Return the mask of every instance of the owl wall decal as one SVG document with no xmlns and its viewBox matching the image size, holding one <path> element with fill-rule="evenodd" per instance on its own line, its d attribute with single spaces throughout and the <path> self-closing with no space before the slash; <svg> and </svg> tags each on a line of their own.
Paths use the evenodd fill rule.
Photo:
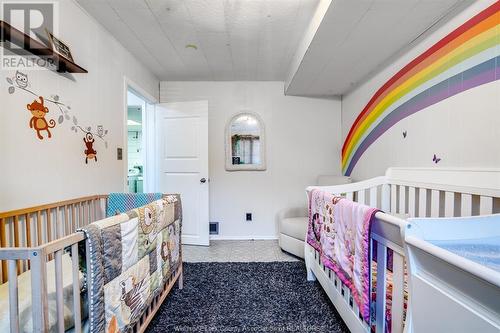
<svg viewBox="0 0 500 333">
<path fill-rule="evenodd" d="M 21 88 L 27 88 L 29 84 L 28 81 L 28 75 L 23 73 L 19 71 L 16 71 L 15 80 L 17 85 Z"/>
</svg>

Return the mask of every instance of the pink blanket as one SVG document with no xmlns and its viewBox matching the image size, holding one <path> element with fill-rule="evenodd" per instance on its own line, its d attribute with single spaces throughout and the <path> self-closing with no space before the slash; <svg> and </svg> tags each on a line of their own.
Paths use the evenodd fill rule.
<svg viewBox="0 0 500 333">
<path fill-rule="evenodd" d="M 334 272 L 350 290 L 352 296 L 365 320 L 369 321 L 370 309 L 370 276 L 369 253 L 370 227 L 373 215 L 379 210 L 318 190 L 312 190 L 309 194 L 309 223 L 307 237 L 307 242 L 319 252 L 322 263 Z"/>
</svg>

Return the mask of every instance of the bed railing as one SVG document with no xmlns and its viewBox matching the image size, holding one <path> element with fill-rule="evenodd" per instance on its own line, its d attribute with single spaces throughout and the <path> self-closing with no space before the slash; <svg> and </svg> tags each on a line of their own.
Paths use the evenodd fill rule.
<svg viewBox="0 0 500 333">
<path fill-rule="evenodd" d="M 6 262 L 8 267 L 9 295 L 9 312 L 10 332 L 20 332 L 20 319 L 19 310 L 18 279 L 17 268 L 20 262 L 28 262 L 31 270 L 31 296 L 32 328 L 33 332 L 48 332 L 49 314 L 47 272 L 47 262 L 54 257 L 55 277 L 55 291 L 57 331 L 64 332 L 64 309 L 62 256 L 67 248 L 72 258 L 78 258 L 78 243 L 84 240 L 84 233 L 74 233 L 72 234 L 36 247 L 28 248 L 21 247 L 15 248 L 10 248 L 0 252 L 0 259 Z M 75 332 L 80 333 L 82 328 L 79 262 L 72 259 L 72 271 L 71 278 L 73 305 L 73 315 L 75 326 Z"/>
<path fill-rule="evenodd" d="M 377 248 L 377 271 L 375 323 L 367 323 L 360 319 L 359 309 L 350 297 L 349 290 L 334 273 L 321 264 L 319 257 L 312 247 L 306 247 L 306 260 L 314 260 L 325 275 L 317 276 L 319 272 L 313 272 L 324 287 L 335 305 L 341 304 L 337 309 L 352 332 L 368 332 L 371 325 L 375 326 L 375 331 L 385 333 L 387 322 L 385 317 L 389 297 L 392 303 L 391 308 L 390 332 L 403 332 L 405 319 L 404 306 L 405 302 L 406 262 L 404 247 L 404 234 L 407 223 L 405 220 L 410 217 L 446 217 L 490 214 L 500 212 L 500 169 L 389 168 L 386 175 L 355 183 L 333 186 L 308 186 L 307 191 L 317 188 L 338 195 L 343 196 L 350 200 L 381 209 L 384 213 L 380 212 L 376 214 L 376 220 L 372 227 L 370 240 L 372 249 Z M 389 272 L 387 268 L 388 257 L 392 257 L 392 293 L 386 298 Z M 324 286 L 325 278 L 329 280 L 329 290 Z M 335 301 L 344 299 L 342 304 Z"/>
<path fill-rule="evenodd" d="M 70 235 L 78 229 L 92 222 L 105 218 L 107 195 L 95 195 L 22 209 L 0 213 L 0 248 L 24 248 L 39 247 L 52 241 Z M 7 282 L 12 274 L 12 269 L 9 270 L 7 261 L 2 259 L 0 267 L 0 284 Z M 14 271 L 18 275 L 29 269 L 31 264 L 29 258 L 18 258 Z M 53 257 L 53 253 L 48 253 L 50 261 Z"/>
</svg>

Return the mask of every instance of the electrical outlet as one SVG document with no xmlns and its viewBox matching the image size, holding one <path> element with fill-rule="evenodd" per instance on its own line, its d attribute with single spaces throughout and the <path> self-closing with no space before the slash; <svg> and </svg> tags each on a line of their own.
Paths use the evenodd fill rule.
<svg viewBox="0 0 500 333">
<path fill-rule="evenodd" d="M 246 213 L 246 221 L 252 221 L 252 213 Z"/>
</svg>

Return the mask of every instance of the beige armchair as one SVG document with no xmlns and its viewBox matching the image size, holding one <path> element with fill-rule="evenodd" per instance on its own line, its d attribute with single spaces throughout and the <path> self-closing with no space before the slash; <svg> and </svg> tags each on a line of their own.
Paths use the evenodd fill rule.
<svg viewBox="0 0 500 333">
<path fill-rule="evenodd" d="M 282 250 L 304 259 L 304 243 L 307 230 L 308 216 L 307 201 L 303 206 L 283 210 L 278 213 L 279 244 Z M 321 175 L 318 176 L 316 185 L 321 186 L 337 185 L 351 183 L 351 178 L 343 176 Z"/>
</svg>

